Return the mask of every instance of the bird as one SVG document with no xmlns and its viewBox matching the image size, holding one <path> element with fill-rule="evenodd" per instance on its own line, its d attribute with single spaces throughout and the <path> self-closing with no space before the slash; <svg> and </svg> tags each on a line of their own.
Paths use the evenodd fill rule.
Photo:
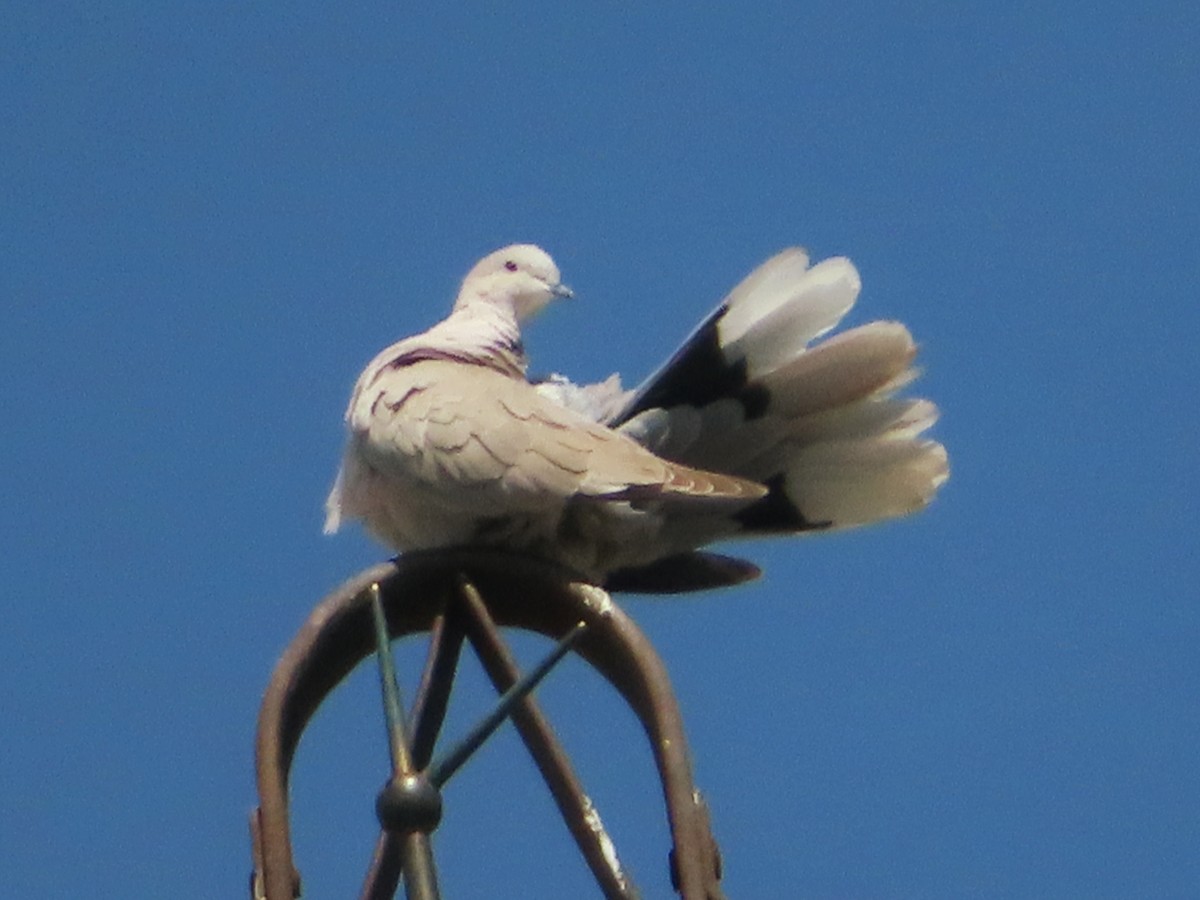
<svg viewBox="0 0 1200 900">
<path fill-rule="evenodd" d="M 357 379 L 345 415 L 348 437 L 338 475 L 326 502 L 326 534 L 357 518 L 374 537 L 399 553 L 464 547 L 496 549 L 538 557 L 562 565 L 586 581 L 615 590 L 678 591 L 736 583 L 758 574 L 754 565 L 704 549 L 719 540 L 843 529 L 905 515 L 927 506 L 949 475 L 948 456 L 942 444 L 925 435 L 939 415 L 932 401 L 897 396 L 915 376 L 916 345 L 906 326 L 896 321 L 874 321 L 821 340 L 855 304 L 861 285 L 857 269 L 843 256 L 811 264 L 807 251 L 793 246 L 768 259 L 737 285 L 659 369 L 634 390 L 623 390 L 618 375 L 594 385 L 576 385 L 560 375 L 531 379 L 520 326 L 552 302 L 572 296 L 551 256 L 533 244 L 515 244 L 488 254 L 467 272 L 448 317 L 424 332 L 395 342 L 374 357 Z"/>
</svg>

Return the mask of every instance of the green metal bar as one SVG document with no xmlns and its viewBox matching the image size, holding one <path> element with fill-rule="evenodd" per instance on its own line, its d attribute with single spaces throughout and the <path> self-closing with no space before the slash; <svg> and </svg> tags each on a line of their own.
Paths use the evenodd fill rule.
<svg viewBox="0 0 1200 900">
<path fill-rule="evenodd" d="M 388 738 L 393 768 L 392 785 L 402 784 L 413 778 L 414 774 L 398 681 L 390 647 L 390 637 L 378 582 L 373 582 L 369 588 L 385 717 L 387 722 Z M 429 834 L 424 831 L 406 831 L 397 835 L 402 863 L 406 897 L 410 900 L 440 900 Z"/>
<path fill-rule="evenodd" d="M 503 694 L 495 708 L 469 733 L 440 759 L 435 761 L 428 770 L 428 777 L 435 787 L 441 788 L 469 758 L 497 729 L 510 714 L 516 705 L 533 691 L 557 664 L 574 646 L 587 630 L 587 623 L 580 621 L 562 638 L 548 656 L 527 673 Z"/>
<path fill-rule="evenodd" d="M 409 752 L 403 708 L 396 671 L 390 648 L 390 638 L 378 583 L 372 583 L 369 589 L 376 642 L 376 647 L 386 727 L 393 770 L 398 775 L 412 775 L 412 760 Z"/>
</svg>

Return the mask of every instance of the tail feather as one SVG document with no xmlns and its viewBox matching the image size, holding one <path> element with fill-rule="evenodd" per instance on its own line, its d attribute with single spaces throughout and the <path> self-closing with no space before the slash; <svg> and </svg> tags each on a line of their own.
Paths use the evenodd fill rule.
<svg viewBox="0 0 1200 900">
<path fill-rule="evenodd" d="M 830 522 L 833 527 L 849 527 L 908 514 L 926 506 L 948 475 L 947 457 L 943 446 L 931 440 L 914 441 L 882 438 L 873 440 L 830 441 L 811 446 L 791 457 L 785 465 L 784 490 L 788 499 L 810 521 Z"/>
<path fill-rule="evenodd" d="M 844 332 L 796 356 L 779 368 L 768 372 L 760 379 L 770 396 L 771 414 L 787 417 L 798 417 L 843 406 L 878 392 L 885 391 L 894 380 L 906 372 L 916 353 L 916 347 L 907 329 L 900 323 L 880 321 Z"/>
<path fill-rule="evenodd" d="M 928 400 L 894 397 L 918 373 L 911 367 L 917 348 L 907 328 L 898 322 L 878 321 L 854 328 L 809 347 L 810 342 L 832 329 L 853 306 L 860 288 L 858 273 L 847 258 L 830 259 L 809 268 L 806 252 L 794 247 L 773 257 L 744 279 L 688 339 L 670 361 L 637 390 L 611 422 L 664 457 L 689 466 L 757 481 L 769 487 L 768 495 L 726 519 L 729 533 L 789 532 L 858 525 L 909 513 L 927 504 L 949 475 L 945 448 L 922 435 L 937 419 L 937 408 Z M 680 546 L 692 538 L 692 526 L 680 521 L 677 528 Z"/>
<path fill-rule="evenodd" d="M 722 326 L 728 343 L 732 343 L 742 336 L 756 322 L 766 318 L 794 297 L 796 287 L 809 271 L 809 256 L 803 248 L 793 247 L 785 249 L 760 265 L 734 287 L 723 303 Z"/>
<path fill-rule="evenodd" d="M 914 439 L 933 425 L 938 417 L 937 407 L 928 400 L 916 398 L 888 398 L 865 400 L 842 408 L 825 411 L 790 423 L 787 432 L 787 442 L 798 445 L 810 445 L 818 442 L 869 438 L 885 435 L 900 439 Z"/>
<path fill-rule="evenodd" d="M 698 415 L 699 427 L 686 452 L 689 463 L 700 468 L 727 471 L 760 481 L 764 480 L 751 463 L 765 451 L 778 446 L 788 433 L 789 423 L 781 418 L 771 415 L 748 419 L 739 405 L 731 401 L 721 401 L 701 410 Z"/>
<path fill-rule="evenodd" d="M 822 261 L 796 279 L 787 292 L 777 290 L 765 296 L 759 292 L 750 293 L 740 306 L 732 306 L 720 327 L 723 351 L 730 357 L 745 357 L 749 378 L 759 378 L 779 368 L 804 351 L 808 344 L 837 325 L 855 303 L 861 286 L 858 274 L 851 262 L 843 257 Z"/>
</svg>

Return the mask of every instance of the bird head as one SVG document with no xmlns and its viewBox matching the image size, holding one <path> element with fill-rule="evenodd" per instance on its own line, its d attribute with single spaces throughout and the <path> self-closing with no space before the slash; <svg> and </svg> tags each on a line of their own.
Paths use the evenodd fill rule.
<svg viewBox="0 0 1200 900">
<path fill-rule="evenodd" d="M 498 250 L 481 259 L 470 271 L 464 280 L 454 307 L 457 310 L 469 303 L 484 302 L 510 305 L 518 321 L 525 320 L 555 299 L 571 297 L 572 291 L 561 283 L 558 267 L 547 253 L 538 247 L 530 244 L 516 244 Z"/>
</svg>

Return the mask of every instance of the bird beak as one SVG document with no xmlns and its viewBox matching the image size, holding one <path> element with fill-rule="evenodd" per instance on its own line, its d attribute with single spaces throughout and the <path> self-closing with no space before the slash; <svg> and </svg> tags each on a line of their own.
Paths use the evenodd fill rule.
<svg viewBox="0 0 1200 900">
<path fill-rule="evenodd" d="M 567 286 L 561 283 L 551 287 L 551 292 L 554 297 L 564 299 L 571 299 L 574 295 L 572 290 Z"/>
</svg>

